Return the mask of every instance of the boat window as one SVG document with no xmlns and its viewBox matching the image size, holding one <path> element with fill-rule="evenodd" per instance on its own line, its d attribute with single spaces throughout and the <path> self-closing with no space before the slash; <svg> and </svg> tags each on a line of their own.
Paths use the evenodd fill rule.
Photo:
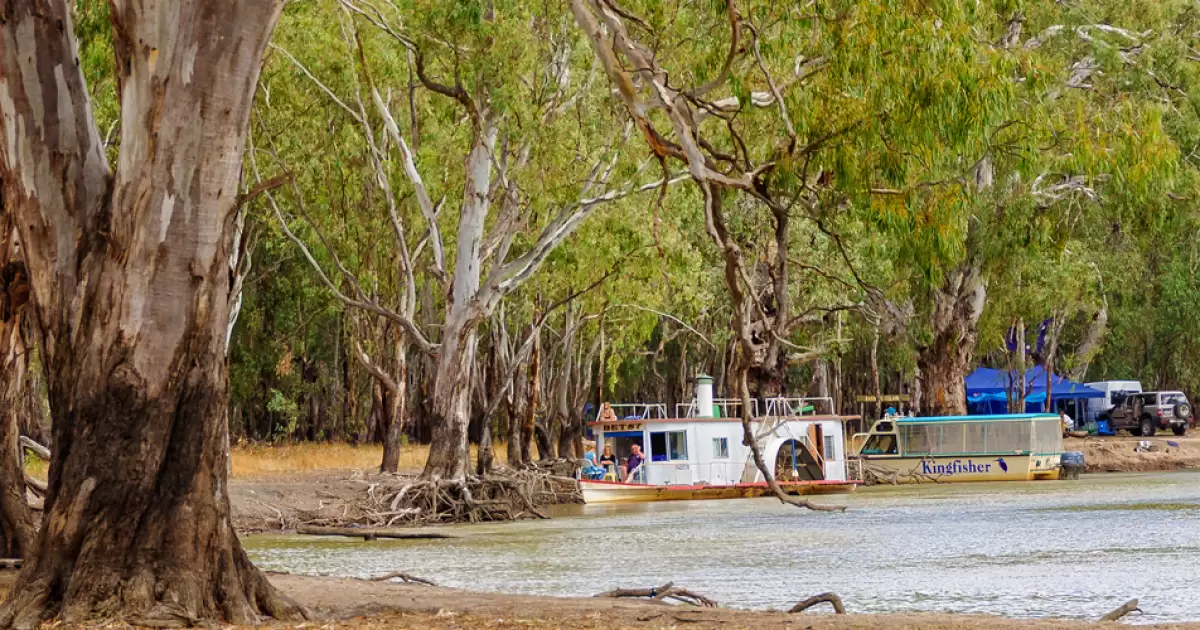
<svg viewBox="0 0 1200 630">
<path fill-rule="evenodd" d="M 877 434 L 869 437 L 860 452 L 861 454 L 870 455 L 894 455 L 898 453 L 896 436 L 891 434 Z"/>
<path fill-rule="evenodd" d="M 987 430 L 988 424 L 985 422 L 974 422 L 964 424 L 964 438 L 965 444 L 964 453 L 984 453 L 991 452 L 991 448 L 987 440 L 988 435 Z"/>
<path fill-rule="evenodd" d="M 1026 452 L 1030 450 L 1032 429 L 1030 422 L 1023 422 L 1004 421 L 987 423 L 986 440 L 988 452 Z"/>
<path fill-rule="evenodd" d="M 650 436 L 651 448 L 651 461 L 666 461 L 687 460 L 686 431 L 671 431 L 667 432 L 652 432 Z"/>
<path fill-rule="evenodd" d="M 970 452 L 968 446 L 965 442 L 965 423 L 943 423 L 941 429 L 941 434 L 939 444 L 939 453 L 961 453 Z"/>
<path fill-rule="evenodd" d="M 726 459 L 729 457 L 728 442 L 728 438 L 724 437 L 713 438 L 713 457 L 716 459 Z"/>
<path fill-rule="evenodd" d="M 836 448 L 836 439 L 834 435 L 825 435 L 824 438 L 825 445 L 824 450 L 824 457 L 829 460 L 835 460 L 839 459 Z"/>
<path fill-rule="evenodd" d="M 1047 454 L 1060 452 L 1063 450 L 1062 433 L 1062 428 L 1058 419 L 1052 419 L 1050 420 L 1034 422 L 1033 436 L 1034 440 L 1032 448 L 1033 452 Z"/>
<path fill-rule="evenodd" d="M 995 452 L 1027 451 L 1030 447 L 1030 428 L 1027 422 L 941 422 L 907 425 L 901 427 L 902 452 L 908 455 L 952 455 Z"/>
<path fill-rule="evenodd" d="M 938 446 L 940 429 L 939 425 L 920 424 L 902 426 L 901 431 L 904 447 L 903 451 L 907 454 L 928 454 L 938 452 Z"/>
</svg>

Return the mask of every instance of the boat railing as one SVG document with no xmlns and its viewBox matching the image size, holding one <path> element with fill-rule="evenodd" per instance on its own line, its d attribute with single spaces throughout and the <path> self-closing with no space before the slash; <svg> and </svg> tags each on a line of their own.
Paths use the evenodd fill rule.
<svg viewBox="0 0 1200 630">
<path fill-rule="evenodd" d="M 744 464 L 728 460 L 700 463 L 680 461 L 668 461 L 646 462 L 645 465 L 654 473 L 650 476 L 657 484 L 678 485 L 734 485 L 742 482 Z"/>
<path fill-rule="evenodd" d="M 635 483 L 648 483 L 647 478 L 652 479 L 654 485 L 734 485 L 742 483 L 744 475 L 752 475 L 751 481 L 757 480 L 760 473 L 753 463 L 729 460 L 700 463 L 680 461 L 668 461 L 646 462 L 642 465 L 650 472 L 639 479 L 635 479 Z M 861 463 L 847 461 L 845 474 L 849 480 L 861 480 Z M 828 460 L 820 458 L 820 465 L 826 475 L 834 474 L 829 465 L 841 463 L 841 460 Z M 857 466 L 857 470 L 851 467 Z"/>
<path fill-rule="evenodd" d="M 714 399 L 713 403 L 722 418 L 741 418 L 742 399 Z M 700 417 L 698 402 L 694 399 L 689 403 L 680 403 L 676 405 L 676 418 L 693 418 Z M 759 407 L 757 399 L 751 399 L 751 417 L 759 417 Z"/>
<path fill-rule="evenodd" d="M 862 433 L 856 433 L 850 437 L 847 452 L 850 454 L 856 455 L 860 452 L 862 447 L 866 440 L 870 437 L 871 433 L 864 432 Z"/>
<path fill-rule="evenodd" d="M 635 419 L 639 420 L 660 419 L 668 418 L 666 404 L 656 403 L 617 403 L 607 405 L 613 412 L 616 420 L 628 420 Z M 596 414 L 596 421 L 603 420 L 604 405 Z"/>
<path fill-rule="evenodd" d="M 833 399 L 829 397 L 775 397 L 765 399 L 765 415 L 769 417 L 792 417 L 805 415 L 807 406 L 813 408 L 806 413 L 813 415 L 818 413 L 833 414 Z"/>
<path fill-rule="evenodd" d="M 864 467 L 865 463 L 863 459 L 856 458 L 847 460 L 846 465 L 846 475 L 848 481 L 864 481 Z"/>
</svg>

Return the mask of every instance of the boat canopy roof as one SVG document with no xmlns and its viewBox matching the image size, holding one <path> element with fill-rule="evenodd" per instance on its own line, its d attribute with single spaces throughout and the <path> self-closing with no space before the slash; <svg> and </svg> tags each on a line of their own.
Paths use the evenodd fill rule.
<svg viewBox="0 0 1200 630">
<path fill-rule="evenodd" d="M 970 415 L 927 417 L 898 417 L 894 420 L 899 424 L 928 424 L 944 422 L 999 422 L 1045 420 L 1057 420 L 1058 416 L 1044 413 L 1035 413 L 1033 414 L 1009 414 L 987 415 Z"/>
</svg>

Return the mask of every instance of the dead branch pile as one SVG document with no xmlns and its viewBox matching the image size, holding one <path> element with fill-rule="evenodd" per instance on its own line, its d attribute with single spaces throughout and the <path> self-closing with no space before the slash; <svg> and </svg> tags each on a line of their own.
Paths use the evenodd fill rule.
<svg viewBox="0 0 1200 630">
<path fill-rule="evenodd" d="M 548 517 L 539 509 L 549 505 L 583 502 L 576 479 L 530 470 L 505 470 L 461 481 L 426 481 L 411 477 L 385 475 L 372 479 L 361 494 L 346 501 L 340 515 L 314 515 L 301 524 L 334 527 L 367 527 L 384 528 L 407 525 L 466 522 L 503 521 Z"/>
<path fill-rule="evenodd" d="M 943 483 L 939 475 L 931 475 L 918 472 L 914 469 L 902 474 L 893 469 L 864 462 L 861 471 L 865 485 L 898 485 L 902 483 Z"/>
<path fill-rule="evenodd" d="M 682 588 L 674 586 L 672 581 L 657 587 L 631 589 L 619 588 L 601 593 L 593 596 L 599 598 L 646 598 L 656 601 L 663 602 L 667 600 L 672 600 L 696 606 L 711 607 L 717 607 L 717 603 L 711 599 Z"/>
</svg>

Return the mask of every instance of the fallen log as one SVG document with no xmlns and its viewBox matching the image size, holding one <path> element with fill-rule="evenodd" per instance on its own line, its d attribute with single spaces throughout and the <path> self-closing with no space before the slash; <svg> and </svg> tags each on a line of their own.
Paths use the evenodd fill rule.
<svg viewBox="0 0 1200 630">
<path fill-rule="evenodd" d="M 376 582 L 387 581 L 394 579 L 400 579 L 406 583 L 416 583 L 431 586 L 437 586 L 432 581 L 402 572 L 393 572 L 384 575 L 370 578 L 367 580 Z"/>
<path fill-rule="evenodd" d="M 638 588 L 634 589 L 618 588 L 595 595 L 596 598 L 648 598 L 652 600 L 662 602 L 669 599 L 696 606 L 711 607 L 718 607 L 717 602 L 706 597 L 682 588 L 675 587 L 672 581 L 661 586 L 646 588 Z"/>
<path fill-rule="evenodd" d="M 44 497 L 48 489 L 48 483 L 34 477 L 26 472 L 24 480 L 26 485 Z"/>
<path fill-rule="evenodd" d="M 790 609 L 788 613 L 798 613 L 816 605 L 822 603 L 830 603 L 834 609 L 835 614 L 843 615 L 846 614 L 841 598 L 837 594 L 830 592 L 816 595 L 800 602 Z"/>
<path fill-rule="evenodd" d="M 441 532 L 395 529 L 375 528 L 323 527 L 313 526 L 302 526 L 297 528 L 297 533 L 302 535 L 335 536 L 362 538 L 368 541 L 381 538 L 390 539 L 448 539 L 457 538 L 457 536 Z"/>
<path fill-rule="evenodd" d="M 1099 621 L 1116 621 L 1129 614 L 1135 612 L 1141 613 L 1142 612 L 1138 606 L 1138 599 L 1131 599 L 1123 605 L 1103 616 Z"/>
<path fill-rule="evenodd" d="M 25 449 L 29 450 L 48 462 L 51 458 L 51 451 L 46 447 L 25 436 L 21 436 L 19 439 L 20 443 Z"/>
</svg>

